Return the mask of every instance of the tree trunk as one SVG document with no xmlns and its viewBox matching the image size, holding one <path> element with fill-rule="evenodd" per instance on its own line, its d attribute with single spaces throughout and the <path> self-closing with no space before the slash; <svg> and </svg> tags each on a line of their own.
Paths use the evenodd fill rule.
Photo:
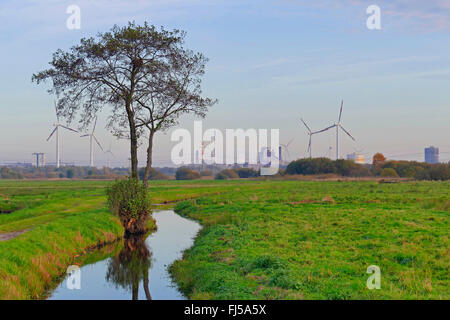
<svg viewBox="0 0 450 320">
<path fill-rule="evenodd" d="M 133 281 L 132 286 L 132 300 L 138 300 L 139 296 L 139 282 Z"/>
<path fill-rule="evenodd" d="M 138 145 L 136 129 L 134 115 L 134 113 L 131 108 L 131 102 L 127 101 L 126 103 L 126 107 L 129 124 L 130 132 L 130 144 L 131 166 L 131 178 L 136 179 L 138 179 L 138 168 L 137 149 L 137 145 Z"/>
<path fill-rule="evenodd" d="M 144 277 L 143 282 L 144 290 L 146 297 L 147 300 L 152 300 L 152 299 L 149 288 L 149 279 L 148 270 L 147 268 L 144 272 Z"/>
<path fill-rule="evenodd" d="M 131 155 L 131 177 L 135 179 L 138 179 L 138 168 L 137 149 L 137 136 L 134 128 L 130 131 L 131 143 L 130 141 Z"/>
<path fill-rule="evenodd" d="M 149 142 L 147 152 L 147 161 L 144 175 L 144 179 L 143 181 L 146 188 L 148 188 L 148 182 L 150 173 L 152 166 L 153 140 L 155 132 L 156 131 L 150 130 L 149 138 Z"/>
</svg>

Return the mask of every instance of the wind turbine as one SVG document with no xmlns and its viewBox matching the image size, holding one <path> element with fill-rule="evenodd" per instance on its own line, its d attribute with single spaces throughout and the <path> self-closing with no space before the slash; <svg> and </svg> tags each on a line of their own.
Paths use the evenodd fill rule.
<svg viewBox="0 0 450 320">
<path fill-rule="evenodd" d="M 57 117 L 57 121 L 54 125 L 55 129 L 51 132 L 50 136 L 47 139 L 48 142 L 52 136 L 56 133 L 56 167 L 59 168 L 60 166 L 60 152 L 59 147 L 60 143 L 59 132 L 59 128 L 61 127 L 68 130 L 78 133 L 79 132 L 75 130 L 61 124 L 60 125 L 58 112 L 57 108 L 56 101 L 54 103 L 55 107 L 56 117 Z"/>
<path fill-rule="evenodd" d="M 286 144 L 280 144 L 281 147 L 284 148 L 285 152 L 286 150 L 287 158 L 286 157 L 285 161 L 289 161 L 287 160 L 290 159 L 290 155 L 289 150 L 288 148 L 291 143 L 292 143 L 294 139 L 292 139 Z M 281 162 L 281 159 L 280 160 Z"/>
<path fill-rule="evenodd" d="M 329 146 L 329 147 L 326 153 L 325 157 L 330 158 L 331 160 L 331 156 L 332 146 Z"/>
<path fill-rule="evenodd" d="M 324 129 L 317 132 L 315 133 L 318 133 L 326 131 L 332 128 L 336 127 L 336 160 L 339 159 L 339 147 L 338 142 L 339 144 L 339 127 L 345 133 L 354 141 L 356 141 L 354 137 L 345 129 L 343 127 L 341 124 L 341 120 L 343 107 L 343 101 L 342 99 L 339 115 L 338 122 L 337 122 L 330 126 Z"/>
<path fill-rule="evenodd" d="M 108 163 L 107 165 L 109 169 L 110 165 L 110 159 L 109 155 L 113 155 L 111 156 L 114 157 L 116 156 L 112 153 L 111 148 L 111 143 L 110 141 L 109 149 L 104 152 L 104 153 L 108 155 Z"/>
<path fill-rule="evenodd" d="M 81 137 L 85 137 L 89 136 L 90 138 L 90 167 L 94 167 L 93 150 L 93 139 L 97 143 L 101 150 L 104 151 L 102 147 L 97 139 L 94 134 L 95 129 L 96 127 L 97 117 L 96 117 L 92 132 L 89 134 L 82 135 Z"/>
<path fill-rule="evenodd" d="M 312 157 L 312 135 L 320 132 L 321 131 L 316 132 L 312 132 L 312 131 L 309 126 L 305 123 L 305 121 L 301 118 L 302 123 L 304 124 L 308 131 L 309 138 L 308 151 L 311 159 Z"/>
</svg>

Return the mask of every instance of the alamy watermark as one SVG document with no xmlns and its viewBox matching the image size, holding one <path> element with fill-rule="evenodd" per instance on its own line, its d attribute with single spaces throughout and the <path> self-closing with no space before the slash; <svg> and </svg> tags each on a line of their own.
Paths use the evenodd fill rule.
<svg viewBox="0 0 450 320">
<path fill-rule="evenodd" d="M 280 158 L 279 129 L 249 129 L 245 130 L 241 129 L 225 129 L 225 150 L 224 147 L 224 134 L 218 129 L 208 129 L 203 132 L 203 126 L 201 121 L 194 121 L 194 133 L 193 138 L 190 131 L 180 128 L 173 131 L 171 135 L 171 141 L 178 142 L 172 149 L 171 154 L 171 160 L 175 165 L 204 164 L 224 164 L 229 165 L 240 164 L 259 165 L 261 169 L 261 175 L 274 175 L 278 173 Z M 270 131 L 270 147 L 268 143 L 268 131 Z"/>
<path fill-rule="evenodd" d="M 69 30 L 81 29 L 81 10 L 79 6 L 77 5 L 71 5 L 67 7 L 66 12 L 66 13 L 70 15 L 67 19 L 66 21 L 66 25 Z"/>
<path fill-rule="evenodd" d="M 381 30 L 381 10 L 379 6 L 377 5 L 371 5 L 367 8 L 366 13 L 371 16 L 369 16 L 366 22 L 366 25 L 369 30 Z"/>
<path fill-rule="evenodd" d="M 80 290 L 81 288 L 81 270 L 79 266 L 75 265 L 71 265 L 67 268 L 66 272 L 68 275 L 66 282 L 67 289 L 72 290 Z"/>
<path fill-rule="evenodd" d="M 366 273 L 370 274 L 372 274 L 368 277 L 366 285 L 369 290 L 377 289 L 381 289 L 381 271 L 379 266 L 374 265 L 370 265 L 367 269 Z"/>
</svg>

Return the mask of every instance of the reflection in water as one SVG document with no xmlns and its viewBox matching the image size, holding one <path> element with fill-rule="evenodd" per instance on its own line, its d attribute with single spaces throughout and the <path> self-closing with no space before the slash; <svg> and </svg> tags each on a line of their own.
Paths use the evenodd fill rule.
<svg viewBox="0 0 450 320">
<path fill-rule="evenodd" d="M 122 287 L 120 288 L 131 291 L 133 300 L 138 300 L 139 294 L 139 284 L 142 279 L 144 292 L 147 300 L 151 300 L 151 296 L 149 288 L 149 269 L 151 265 L 151 254 L 145 243 L 145 236 L 141 235 L 139 236 L 131 236 L 125 239 L 124 240 L 124 246 L 118 255 L 111 258 L 107 267 L 106 278 L 107 281 L 115 284 L 116 288 Z"/>
<path fill-rule="evenodd" d="M 161 299 L 170 300 L 185 299 L 174 284 L 168 271 L 168 266 L 178 259 L 182 258 L 182 252 L 192 246 L 194 237 L 200 229 L 200 225 L 196 222 L 179 216 L 171 210 L 154 211 L 152 215 L 156 221 L 157 231 L 149 235 L 144 242 L 143 238 L 120 241 L 91 252 L 82 258 L 78 263 L 82 264 L 81 271 L 81 290 L 69 290 L 67 284 L 67 279 L 61 282 L 51 294 L 49 299 L 68 299 L 72 300 L 79 299 L 87 300 L 92 299 L 118 299 L 123 300 L 130 299 L 130 295 L 134 299 Z"/>
</svg>

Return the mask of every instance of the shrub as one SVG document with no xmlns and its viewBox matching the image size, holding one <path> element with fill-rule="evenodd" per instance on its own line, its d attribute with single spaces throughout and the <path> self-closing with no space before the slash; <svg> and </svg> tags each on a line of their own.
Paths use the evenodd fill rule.
<svg viewBox="0 0 450 320">
<path fill-rule="evenodd" d="M 168 176 L 158 170 L 154 168 L 150 168 L 149 180 L 168 180 L 169 178 Z M 145 172 L 145 168 L 140 168 L 138 171 L 139 178 L 142 180 L 143 180 Z"/>
<path fill-rule="evenodd" d="M 218 176 L 220 174 L 224 176 L 228 179 L 235 179 L 239 178 L 238 173 L 237 175 L 236 171 L 229 169 L 225 169 L 220 172 L 219 172 Z M 217 179 L 217 176 L 216 177 Z"/>
<path fill-rule="evenodd" d="M 337 173 L 343 176 L 358 177 L 364 177 L 369 176 L 371 175 L 371 171 L 365 166 L 361 164 L 355 163 L 354 161 L 348 160 L 340 159 L 333 162 L 336 169 L 336 173 Z"/>
<path fill-rule="evenodd" d="M 74 176 L 74 170 L 72 169 L 68 169 L 66 172 L 66 177 L 70 179 L 72 179 Z"/>
<path fill-rule="evenodd" d="M 253 169 L 249 168 L 239 168 L 241 169 L 237 169 L 236 172 L 238 174 L 239 178 L 250 178 L 257 177 L 259 176 L 259 172 Z"/>
<path fill-rule="evenodd" d="M 434 180 L 441 180 L 445 181 L 446 180 L 450 180 L 450 166 L 447 164 L 433 164 L 429 170 L 429 174 L 431 179 Z"/>
<path fill-rule="evenodd" d="M 24 207 L 23 205 L 21 206 L 20 206 L 16 203 L 9 200 L 3 200 L 1 197 L 0 200 L 0 214 L 7 213 L 11 213 L 20 209 Z"/>
<path fill-rule="evenodd" d="M 227 180 L 228 178 L 229 177 L 224 174 L 220 172 L 215 176 L 216 181 L 217 180 Z"/>
<path fill-rule="evenodd" d="M 398 177 L 398 175 L 396 171 L 394 170 L 396 169 L 390 168 L 384 168 L 381 172 L 381 176 L 384 177 Z"/>
<path fill-rule="evenodd" d="M 198 179 L 200 178 L 200 174 L 198 171 L 194 171 L 190 169 L 185 167 L 180 167 L 182 168 L 178 168 L 175 175 L 177 181 L 178 180 L 193 180 Z"/>
<path fill-rule="evenodd" d="M 207 169 L 202 171 L 201 170 L 200 175 L 203 177 L 208 176 L 212 176 L 213 174 L 211 170 Z"/>
<path fill-rule="evenodd" d="M 308 175 L 313 174 L 321 174 L 336 173 L 336 169 L 335 165 L 331 159 L 325 158 L 317 158 L 311 159 L 308 158 L 304 159 L 300 159 L 292 162 L 288 165 L 286 169 L 286 173 L 291 175 L 296 174 Z"/>
<path fill-rule="evenodd" d="M 108 205 L 113 213 L 118 216 L 125 230 L 125 234 L 141 234 L 148 231 L 147 222 L 151 211 L 150 206 L 150 200 L 148 192 L 143 183 L 135 179 L 131 179 L 124 180 L 116 180 L 111 186 L 107 188 Z"/>
</svg>

